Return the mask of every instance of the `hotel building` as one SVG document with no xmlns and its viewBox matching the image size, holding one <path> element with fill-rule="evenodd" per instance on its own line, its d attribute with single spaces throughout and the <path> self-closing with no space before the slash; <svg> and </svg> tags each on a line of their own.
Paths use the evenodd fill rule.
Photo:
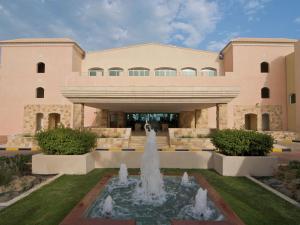
<svg viewBox="0 0 300 225">
<path fill-rule="evenodd" d="M 20 39 L 0 41 L 0 135 L 33 134 L 38 130 L 52 128 L 62 124 L 67 127 L 79 128 L 84 127 L 103 127 L 132 128 L 133 134 L 140 131 L 146 119 L 159 131 L 166 131 L 170 128 L 209 128 L 213 129 L 236 128 L 240 129 L 300 132 L 300 41 L 291 39 L 277 38 L 240 38 L 232 40 L 219 52 L 206 51 L 153 43 L 136 45 L 97 51 L 86 52 L 73 40 L 65 38 L 52 39 L 45 38 L 41 39 Z"/>
</svg>

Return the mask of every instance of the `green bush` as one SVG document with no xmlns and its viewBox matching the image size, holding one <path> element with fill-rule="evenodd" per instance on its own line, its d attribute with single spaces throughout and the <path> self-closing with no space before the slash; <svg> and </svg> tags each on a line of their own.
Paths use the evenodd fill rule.
<svg viewBox="0 0 300 225">
<path fill-rule="evenodd" d="M 219 149 L 220 153 L 231 156 L 264 156 L 272 150 L 273 144 L 273 138 L 269 135 L 260 133 L 253 131 L 237 130 L 233 130 L 228 129 L 224 130 L 215 131 L 212 135 L 212 142 L 215 147 Z"/>
<path fill-rule="evenodd" d="M 68 128 L 57 128 L 46 131 L 43 131 L 36 134 L 36 138 L 40 147 L 45 154 L 60 155 L 77 155 L 84 154 L 90 151 L 96 144 L 97 137 L 94 133 L 84 130 L 75 130 Z"/>
</svg>

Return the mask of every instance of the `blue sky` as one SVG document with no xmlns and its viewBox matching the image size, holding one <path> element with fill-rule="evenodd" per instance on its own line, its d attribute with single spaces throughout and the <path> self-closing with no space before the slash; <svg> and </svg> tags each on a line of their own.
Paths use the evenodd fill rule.
<svg viewBox="0 0 300 225">
<path fill-rule="evenodd" d="M 69 37 L 75 40 L 86 50 L 98 50 L 140 43 L 157 42 L 192 48 L 217 51 L 221 49 L 230 39 L 238 37 L 282 37 L 300 39 L 300 0 L 0 0 L 0 40 L 29 37 Z"/>
</svg>

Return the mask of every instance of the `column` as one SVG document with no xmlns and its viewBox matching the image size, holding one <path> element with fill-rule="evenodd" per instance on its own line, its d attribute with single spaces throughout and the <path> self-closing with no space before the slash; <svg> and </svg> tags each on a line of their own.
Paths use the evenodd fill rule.
<svg viewBox="0 0 300 225">
<path fill-rule="evenodd" d="M 208 109 L 206 108 L 202 109 L 200 109 L 196 110 L 196 128 L 208 128 Z"/>
<path fill-rule="evenodd" d="M 75 129 L 79 129 L 84 127 L 84 104 L 80 103 L 74 103 L 73 106 L 73 128 Z"/>
<path fill-rule="evenodd" d="M 226 129 L 227 127 L 227 105 L 226 103 L 224 104 L 218 104 L 216 105 L 217 109 L 216 111 L 217 115 L 216 116 L 217 124 L 217 128 L 220 129 Z"/>
<path fill-rule="evenodd" d="M 182 128 L 195 128 L 195 111 L 181 111 L 179 115 L 179 127 Z"/>
</svg>

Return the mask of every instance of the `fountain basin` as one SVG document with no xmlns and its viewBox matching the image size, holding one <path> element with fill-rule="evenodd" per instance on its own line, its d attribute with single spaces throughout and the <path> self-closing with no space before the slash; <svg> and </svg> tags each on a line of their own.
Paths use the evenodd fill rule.
<svg viewBox="0 0 300 225">
<path fill-rule="evenodd" d="M 101 198 L 107 196 L 108 191 L 112 191 L 117 189 L 120 187 L 114 187 L 109 190 L 110 185 L 117 181 L 118 179 L 112 175 L 108 175 L 103 178 L 77 205 L 65 218 L 60 225 L 72 225 L 85 223 L 89 224 L 100 225 L 104 224 L 109 225 L 117 224 L 120 225 L 126 225 L 143 224 L 135 218 L 128 215 L 124 215 L 119 217 L 104 218 L 96 214 L 92 215 L 96 205 L 101 202 Z M 211 220 L 202 221 L 189 217 L 180 217 L 168 218 L 165 224 L 180 225 L 182 224 L 187 225 L 194 224 L 201 225 L 220 224 L 225 225 L 229 224 L 244 225 L 244 224 L 208 183 L 200 174 L 192 175 L 191 176 L 192 181 L 195 182 L 195 187 L 188 191 L 188 193 L 196 192 L 190 196 L 189 202 L 192 203 L 199 186 L 208 190 L 208 196 L 210 204 L 216 207 L 215 209 L 223 216 L 223 221 L 218 222 Z M 178 187 L 181 191 L 180 187 L 181 177 L 174 176 L 174 180 L 170 182 L 174 184 L 173 188 Z M 129 179 L 132 184 L 135 182 L 130 175 Z M 170 176 L 167 176 L 165 182 L 169 183 Z M 168 185 L 165 184 L 165 188 L 170 191 Z M 146 210 L 145 206 L 140 206 L 140 208 Z M 116 202 L 112 194 L 112 196 L 115 205 Z M 143 223 L 146 224 L 156 224 L 151 222 L 152 223 Z M 160 217 L 165 214 L 160 213 Z M 138 177 L 136 177 L 137 181 Z"/>
<path fill-rule="evenodd" d="M 211 200 L 208 200 L 208 205 L 209 215 L 207 214 L 202 215 L 198 213 L 194 213 L 195 196 L 200 186 L 196 181 L 194 177 L 190 177 L 190 184 L 185 186 L 181 185 L 181 177 L 177 176 L 164 176 L 164 188 L 166 192 L 165 200 L 158 201 L 153 203 L 147 203 L 143 201 L 142 193 L 139 193 L 136 188 L 140 181 L 139 176 L 131 176 L 128 180 L 128 185 L 119 185 L 119 178 L 115 177 L 111 178 L 100 195 L 98 196 L 96 200 L 86 213 L 86 218 L 106 218 L 106 214 L 103 210 L 105 200 L 110 195 L 114 201 L 114 205 L 112 213 L 110 217 L 111 219 L 124 220 L 134 219 L 137 225 L 170 225 L 172 220 L 187 220 L 220 221 L 224 220 L 224 216 L 219 211 Z"/>
</svg>

